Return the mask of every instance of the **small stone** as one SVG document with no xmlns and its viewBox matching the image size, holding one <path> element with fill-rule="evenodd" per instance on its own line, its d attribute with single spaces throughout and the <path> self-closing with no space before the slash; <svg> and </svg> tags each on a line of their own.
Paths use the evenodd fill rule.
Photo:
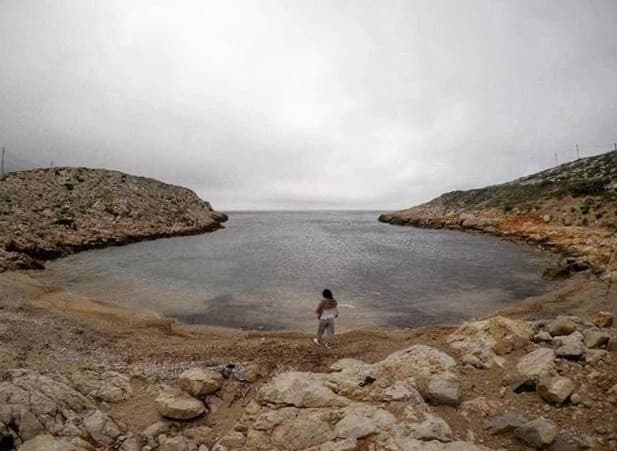
<svg viewBox="0 0 617 451">
<path fill-rule="evenodd" d="M 589 348 L 598 348 L 607 344 L 611 338 L 611 335 L 605 331 L 593 329 L 587 329 L 584 334 L 584 341 L 585 345 Z"/>
<path fill-rule="evenodd" d="M 611 327 L 614 321 L 614 316 L 611 312 L 600 311 L 593 315 L 593 323 L 598 327 L 602 328 Z"/>
<path fill-rule="evenodd" d="M 425 441 L 438 440 L 442 442 L 448 442 L 452 440 L 452 432 L 450 426 L 441 418 L 427 413 L 425 421 L 418 423 L 414 423 L 410 425 L 411 433 L 412 437 L 416 439 Z"/>
<path fill-rule="evenodd" d="M 180 436 L 176 436 L 165 440 L 160 446 L 159 451 L 189 451 L 189 443 L 184 437 Z"/>
<path fill-rule="evenodd" d="M 534 389 L 540 375 L 544 373 L 552 371 L 554 368 L 555 353 L 551 348 L 541 347 L 526 355 L 520 359 L 515 368 L 507 377 L 508 381 L 515 392 L 523 391 L 528 388 L 532 390 Z"/>
<path fill-rule="evenodd" d="M 140 434 L 147 443 L 152 446 L 157 446 L 156 441 L 158 436 L 164 433 L 167 433 L 171 428 L 171 424 L 167 422 L 161 421 L 152 424 L 142 431 Z"/>
<path fill-rule="evenodd" d="M 223 386 L 223 377 L 220 371 L 200 368 L 191 368 L 181 374 L 178 380 L 178 384 L 180 388 L 193 396 L 198 397 L 205 396 L 215 392 Z"/>
<path fill-rule="evenodd" d="M 473 354 L 469 353 L 463 355 L 461 359 L 462 363 L 470 365 L 478 369 L 483 369 L 487 368 L 487 364 L 484 362 L 478 357 Z"/>
<path fill-rule="evenodd" d="M 537 388 L 540 395 L 544 400 L 552 404 L 563 404 L 574 391 L 574 383 L 569 378 L 561 376 L 551 376 L 547 374 L 541 376 Z"/>
<path fill-rule="evenodd" d="M 581 403 L 582 399 L 581 395 L 578 393 L 573 393 L 570 397 L 570 401 L 573 405 L 577 405 Z"/>
<path fill-rule="evenodd" d="M 556 351 L 557 356 L 575 360 L 581 358 L 585 355 L 586 351 L 586 347 L 583 341 L 583 335 L 579 332 L 575 332 L 567 336 L 561 336 L 558 341 L 561 345 Z"/>
<path fill-rule="evenodd" d="M 458 382 L 456 378 L 445 375 L 443 376 L 437 376 L 432 378 L 428 383 L 426 393 L 425 393 L 429 400 L 435 404 L 458 406 L 461 401 L 459 393 Z"/>
<path fill-rule="evenodd" d="M 239 448 L 243 446 L 246 440 L 244 435 L 240 432 L 236 431 L 230 431 L 220 440 L 220 444 L 228 448 L 233 448 L 231 449 Z"/>
<path fill-rule="evenodd" d="M 538 342 L 550 342 L 552 341 L 552 337 L 550 333 L 546 331 L 540 331 L 533 337 L 533 341 L 537 343 Z"/>
<path fill-rule="evenodd" d="M 606 359 L 609 354 L 609 352 L 605 350 L 601 349 L 588 349 L 585 355 L 585 361 L 588 363 L 592 364 Z"/>
<path fill-rule="evenodd" d="M 468 429 L 466 433 L 466 437 L 465 440 L 472 443 L 476 441 L 476 439 L 475 435 L 472 430 Z"/>
<path fill-rule="evenodd" d="M 179 420 L 187 420 L 195 418 L 205 413 L 205 407 L 202 402 L 181 391 L 164 391 L 156 398 L 155 403 L 160 414 L 164 417 Z"/>
<path fill-rule="evenodd" d="M 513 431 L 520 427 L 528 421 L 524 416 L 514 413 L 509 412 L 499 416 L 494 417 L 484 423 L 484 429 L 488 431 L 492 435 L 497 435 Z"/>
<path fill-rule="evenodd" d="M 576 323 L 570 319 L 562 317 L 559 317 L 554 320 L 548 325 L 548 331 L 552 337 L 556 336 L 569 335 L 575 331 L 576 331 L 577 327 Z"/>
<path fill-rule="evenodd" d="M 557 426 L 553 422 L 542 417 L 528 422 L 517 428 L 515 433 L 518 440 L 535 449 L 540 449 L 548 446 L 552 444 L 557 436 L 558 430 Z"/>
</svg>

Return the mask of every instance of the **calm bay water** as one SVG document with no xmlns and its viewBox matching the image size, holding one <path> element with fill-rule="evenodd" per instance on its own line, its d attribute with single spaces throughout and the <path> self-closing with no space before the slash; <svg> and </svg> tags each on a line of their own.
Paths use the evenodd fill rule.
<svg viewBox="0 0 617 451">
<path fill-rule="evenodd" d="M 205 235 L 165 239 L 81 253 L 49 264 L 49 270 L 38 277 L 63 285 L 74 292 L 140 309 L 147 309 L 173 316 L 185 322 L 253 329 L 289 329 L 312 330 L 315 322 L 313 311 L 324 287 L 331 288 L 341 305 L 339 328 L 409 327 L 427 324 L 449 322 L 490 313 L 515 300 L 543 293 L 554 286 L 541 278 L 542 269 L 551 262 L 548 257 L 535 250 L 487 236 L 459 232 L 399 227 L 378 223 L 376 212 L 241 212 L 231 213 L 226 229 Z"/>
</svg>

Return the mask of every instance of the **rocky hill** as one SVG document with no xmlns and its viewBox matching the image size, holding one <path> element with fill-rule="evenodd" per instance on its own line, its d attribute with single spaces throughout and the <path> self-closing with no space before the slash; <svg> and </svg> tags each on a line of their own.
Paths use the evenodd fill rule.
<svg viewBox="0 0 617 451">
<path fill-rule="evenodd" d="M 218 229 L 227 218 L 224 214 L 215 212 L 209 203 L 200 199 L 197 195 L 188 189 L 163 183 L 156 180 L 103 169 L 73 168 L 50 168 L 9 173 L 0 182 L 0 270 L 39 267 L 43 264 L 37 260 L 50 259 L 86 249 L 122 244 L 147 239 L 200 233 Z"/>
<path fill-rule="evenodd" d="M 612 255 L 617 243 L 615 236 L 617 232 L 617 150 L 602 155 L 581 159 L 506 183 L 478 189 L 450 192 L 419 206 L 381 215 L 379 220 L 387 223 L 435 228 L 472 229 L 507 236 L 516 237 L 559 249 L 569 255 L 582 256 L 601 266 L 613 266 Z"/>
</svg>

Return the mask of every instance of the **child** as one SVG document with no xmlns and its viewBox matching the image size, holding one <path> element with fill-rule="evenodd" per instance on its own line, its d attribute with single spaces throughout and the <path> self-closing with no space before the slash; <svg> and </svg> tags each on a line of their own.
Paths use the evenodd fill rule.
<svg viewBox="0 0 617 451">
<path fill-rule="evenodd" d="M 322 293 L 323 298 L 315 312 L 319 321 L 317 337 L 313 339 L 315 344 L 320 344 L 323 336 L 325 332 L 325 343 L 326 347 L 329 347 L 329 341 L 334 337 L 334 321 L 338 316 L 337 302 L 333 297 L 332 292 L 328 289 L 324 289 Z"/>
</svg>

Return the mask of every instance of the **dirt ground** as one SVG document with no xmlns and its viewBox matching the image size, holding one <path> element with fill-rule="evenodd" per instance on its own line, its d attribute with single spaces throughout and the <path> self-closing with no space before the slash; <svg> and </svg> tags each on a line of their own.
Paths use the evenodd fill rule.
<svg viewBox="0 0 617 451">
<path fill-rule="evenodd" d="M 430 345 L 445 351 L 458 360 L 459 354 L 446 344 L 446 338 L 457 325 L 438 325 L 409 330 L 358 330 L 339 334 L 331 350 L 316 346 L 308 335 L 294 332 L 249 332 L 179 324 L 173 320 L 129 311 L 99 301 L 76 296 L 58 287 L 45 286 L 22 273 L 8 272 L 0 275 L 0 369 L 24 367 L 46 372 L 68 372 L 82 366 L 103 366 L 135 375 L 132 379 L 134 397 L 111 406 L 114 416 L 136 434 L 159 419 L 153 401 L 152 387 L 148 380 L 170 383 L 185 369 L 197 365 L 255 364 L 260 378 L 250 384 L 230 380 L 219 395 L 218 410 L 189 425 L 205 424 L 221 435 L 232 428 L 256 390 L 275 373 L 289 370 L 326 371 L 330 365 L 341 358 L 350 357 L 369 362 L 379 361 L 394 351 L 416 344 Z M 477 412 L 465 418 L 453 407 L 437 406 L 435 411 L 449 423 L 457 438 L 465 440 L 472 434 L 477 441 L 493 448 L 526 449 L 508 437 L 487 435 L 482 426 L 488 415 L 508 411 L 517 411 L 530 417 L 545 416 L 576 436 L 597 436 L 606 438 L 617 431 L 616 407 L 605 401 L 607 389 L 617 383 L 617 355 L 613 353 L 592 368 L 575 363 L 562 371 L 588 386 L 593 407 L 577 406 L 552 407 L 540 401 L 537 393 L 516 394 L 502 389 L 505 373 L 524 351 L 509 355 L 506 367 L 483 370 L 461 367 L 463 400 L 483 396 L 495 403 L 494 412 Z M 581 274 L 565 283 L 560 289 L 537 298 L 523 300 L 501 313 L 511 317 L 530 319 L 551 318 L 559 314 L 577 315 L 585 319 L 601 309 L 617 314 L 617 286 L 607 292 L 607 283 L 593 276 Z"/>
</svg>

